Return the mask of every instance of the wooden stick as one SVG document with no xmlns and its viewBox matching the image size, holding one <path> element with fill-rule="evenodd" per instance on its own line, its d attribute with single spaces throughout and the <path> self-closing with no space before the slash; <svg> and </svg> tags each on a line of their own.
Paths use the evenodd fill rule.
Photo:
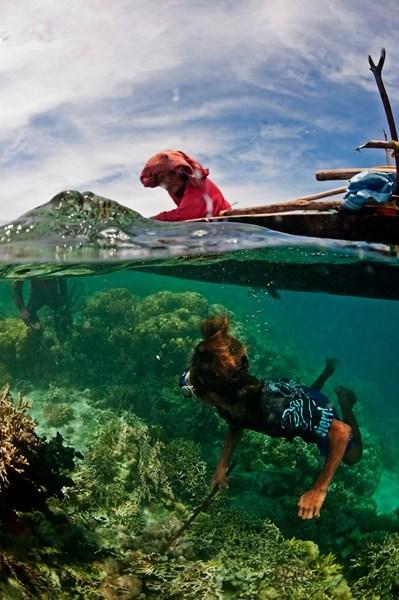
<svg viewBox="0 0 399 600">
<path fill-rule="evenodd" d="M 320 201 L 313 201 L 303 204 L 298 203 L 298 205 L 288 203 L 259 206 L 231 210 L 222 215 L 208 219 L 211 220 L 220 220 L 227 217 L 228 218 L 246 216 L 251 216 L 255 215 L 260 217 L 269 215 L 273 216 L 279 214 L 288 213 L 296 211 L 309 211 L 326 212 L 330 210 L 335 210 L 342 206 L 342 200 L 329 201 L 322 200 Z"/>
<path fill-rule="evenodd" d="M 206 509 L 211 500 L 216 494 L 219 491 L 220 487 L 217 483 L 211 491 L 203 501 L 194 511 L 188 520 L 183 523 L 183 524 L 171 538 L 167 541 L 165 546 L 163 550 L 165 551 L 172 545 L 176 542 L 176 541 L 191 524 L 195 520 L 198 515 Z M 232 462 L 226 471 L 226 475 L 230 474 L 236 463 Z"/>
<path fill-rule="evenodd" d="M 364 168 L 349 167 L 349 168 L 334 169 L 320 170 L 315 173 L 315 176 L 318 181 L 337 180 L 349 180 L 355 175 L 363 171 L 384 172 L 389 173 L 395 170 L 395 167 L 391 165 L 386 165 L 384 166 L 380 166 Z"/>
<path fill-rule="evenodd" d="M 377 148 L 386 149 L 384 150 L 390 149 L 394 151 L 398 151 L 398 142 L 392 141 L 394 140 L 388 141 L 371 140 L 357 147 L 356 150 L 360 151 L 361 150 L 365 148 Z"/>
<path fill-rule="evenodd" d="M 374 63 L 370 55 L 368 57 L 370 68 L 375 78 L 385 111 L 392 140 L 394 141 L 398 141 L 398 136 L 394 119 L 389 99 L 382 78 L 382 70 L 385 62 L 386 52 L 384 48 L 382 48 L 379 61 L 377 65 Z M 394 153 L 396 168 L 396 173 L 397 181 L 399 184 L 399 156 L 398 151 Z"/>
<path fill-rule="evenodd" d="M 289 200 L 262 206 L 249 207 L 245 208 L 228 210 L 223 212 L 220 216 L 235 216 L 247 214 L 269 214 L 279 212 L 286 212 L 298 209 L 311 209 L 318 210 L 322 202 L 312 203 L 312 201 L 344 193 L 347 189 L 345 187 L 341 187 L 330 190 Z M 325 203 L 324 205 L 324 209 L 328 209 Z M 333 204 L 334 206 L 339 203 L 338 202 Z"/>
<path fill-rule="evenodd" d="M 341 188 L 336 188 L 322 192 L 300 197 L 295 199 L 286 201 L 286 204 L 299 204 L 303 203 L 305 204 L 310 201 L 324 198 L 343 193 L 346 191 L 346 187 L 339 187 Z"/>
</svg>

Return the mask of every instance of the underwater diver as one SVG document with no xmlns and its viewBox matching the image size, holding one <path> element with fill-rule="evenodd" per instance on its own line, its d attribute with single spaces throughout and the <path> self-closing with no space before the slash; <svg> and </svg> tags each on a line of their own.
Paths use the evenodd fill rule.
<svg viewBox="0 0 399 600">
<path fill-rule="evenodd" d="M 198 162 L 181 151 L 171 150 L 165 150 L 150 158 L 145 165 L 140 176 L 140 180 L 145 187 L 155 187 L 160 186 L 166 189 L 177 206 L 177 209 L 161 212 L 151 218 L 162 221 L 180 221 L 215 216 L 219 215 L 222 211 L 229 210 L 231 206 L 220 190 L 208 177 L 209 170 L 205 168 Z"/>
<path fill-rule="evenodd" d="M 360 431 L 352 410 L 357 396 L 350 390 L 339 386 L 335 390 L 343 415 L 342 421 L 326 396 L 319 390 L 336 369 L 337 363 L 334 359 L 327 359 L 325 368 L 313 384 L 309 387 L 288 379 L 260 380 L 250 374 L 246 350 L 242 343 L 229 333 L 229 321 L 226 315 L 203 320 L 202 327 L 203 340 L 196 346 L 189 368 L 180 378 L 180 386 L 184 396 L 196 396 L 205 404 L 215 407 L 218 413 L 229 425 L 221 455 L 212 480 L 212 486 L 226 487 L 228 483 L 226 472 L 231 457 L 244 429 L 260 432 L 273 437 L 281 437 L 290 441 L 298 435 L 307 443 L 316 443 L 320 452 L 325 458 L 325 464 L 311 488 L 302 495 L 298 502 L 298 516 L 304 519 L 319 517 L 330 484 L 341 461 L 352 466 L 362 458 L 362 441 Z"/>
<path fill-rule="evenodd" d="M 21 318 L 27 326 L 39 332 L 42 332 L 42 325 L 38 317 L 38 311 L 44 306 L 50 307 L 54 312 L 54 326 L 57 338 L 61 340 L 72 326 L 72 318 L 70 308 L 70 302 L 66 280 L 64 277 L 56 277 L 52 278 L 34 278 L 29 280 L 29 296 L 26 305 L 23 296 L 23 288 L 24 280 L 15 280 L 13 283 L 13 291 L 14 301 L 20 313 Z"/>
</svg>

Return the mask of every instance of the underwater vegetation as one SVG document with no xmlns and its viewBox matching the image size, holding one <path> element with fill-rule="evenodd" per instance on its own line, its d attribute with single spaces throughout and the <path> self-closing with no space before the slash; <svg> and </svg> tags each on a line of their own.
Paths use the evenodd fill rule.
<svg viewBox="0 0 399 600">
<path fill-rule="evenodd" d="M 200 293 L 161 291 L 142 298 L 122 287 L 85 293 L 73 315 L 74 327 L 64 339 L 57 338 L 52 319 L 43 318 L 43 333 L 38 335 L 8 313 L 0 319 L 0 459 L 0 597 L 9 599 L 50 598 L 185 600 L 247 599 L 264 600 L 393 599 L 399 596 L 399 513 L 379 515 L 373 497 L 383 470 L 398 465 L 399 443 L 394 437 L 387 457 L 378 431 L 374 430 L 364 407 L 356 408 L 364 437 L 364 459 L 354 467 L 340 466 L 319 520 L 303 521 L 296 517 L 296 500 L 322 463 L 316 448 L 296 438 L 292 443 L 247 431 L 237 450 L 229 490 L 218 492 L 206 513 L 201 513 L 184 535 L 168 548 L 168 541 L 209 492 L 209 483 L 226 427 L 214 411 L 195 400 L 182 398 L 176 382 L 199 338 L 201 319 L 226 308 L 210 304 Z M 236 334 L 245 340 L 255 374 L 262 377 L 290 375 L 307 384 L 314 380 L 323 365 L 305 365 L 289 340 L 281 340 L 273 325 L 261 336 L 254 326 L 242 323 L 230 313 Z"/>
</svg>

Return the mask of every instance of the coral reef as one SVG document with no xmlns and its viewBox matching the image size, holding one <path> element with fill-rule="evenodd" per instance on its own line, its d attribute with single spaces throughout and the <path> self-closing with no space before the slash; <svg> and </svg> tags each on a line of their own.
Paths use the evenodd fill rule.
<svg viewBox="0 0 399 600">
<path fill-rule="evenodd" d="M 144 574 L 143 582 L 148 598 L 170 599 L 221 598 L 258 599 L 265 600 L 274 598 L 304 600 L 311 598 L 351 600 L 352 595 L 339 566 L 331 556 L 321 556 L 316 545 L 311 542 L 295 540 L 286 541 L 273 524 L 248 517 L 242 512 L 223 509 L 200 517 L 189 536 L 193 545 L 197 550 L 198 559 L 188 561 L 176 559 L 154 560 L 154 556 L 136 556 L 138 573 Z"/>
<path fill-rule="evenodd" d="M 247 431 L 235 452 L 236 466 L 230 478 L 230 489 L 216 496 L 207 514 L 200 515 L 191 528 L 165 553 L 166 542 L 208 493 L 209 480 L 219 454 L 226 426 L 214 411 L 194 399 L 183 399 L 176 383 L 198 338 L 201 319 L 210 312 L 223 311 L 198 293 L 162 291 L 140 298 L 121 286 L 84 295 L 74 317 L 74 328 L 65 339 L 57 339 L 52 320 L 43 314 L 45 326 L 42 336 L 36 336 L 19 320 L 7 317 L 0 320 L 0 382 L 12 381 L 16 390 L 30 392 L 33 402 L 32 413 L 46 434 L 53 426 L 85 455 L 74 467 L 77 452 L 64 446 L 61 434 L 49 441 L 38 435 L 25 402 L 13 403 L 6 387 L 0 405 L 0 506 L 3 516 L 18 509 L 25 533 L 13 535 L 5 518 L 1 527 L 0 596 L 14 598 L 136 598 L 153 600 L 212 599 L 296 600 L 361 599 L 393 599 L 398 595 L 397 562 L 399 514 L 379 515 L 372 497 L 379 482 L 384 462 L 393 469 L 397 463 L 395 428 L 379 439 L 369 433 L 361 410 L 359 415 L 364 439 L 364 457 L 356 467 L 338 469 L 319 520 L 304 522 L 296 517 L 296 500 L 312 482 L 322 462 L 316 447 L 295 439 L 292 443 Z M 253 369 L 261 377 L 289 375 L 309 384 L 317 375 L 314 367 L 305 366 L 289 340 L 281 340 L 273 323 L 264 332 L 255 321 L 244 325 L 231 314 L 236 334 L 245 340 Z"/>
<path fill-rule="evenodd" d="M 0 388 L 1 388 L 8 383 L 6 382 L 12 382 L 12 377 L 10 373 L 6 367 L 5 364 L 0 361 Z"/>
<path fill-rule="evenodd" d="M 298 438 L 289 443 L 284 440 L 270 438 L 253 432 L 247 432 L 236 452 L 237 465 L 231 484 L 231 497 L 234 506 L 245 507 L 253 516 L 272 519 L 286 536 L 292 536 L 315 541 L 325 553 L 332 552 L 345 562 L 361 548 L 363 536 L 369 532 L 385 530 L 388 525 L 386 520 L 378 516 L 375 502 L 371 498 L 378 484 L 381 473 L 381 458 L 377 446 L 368 434 L 364 431 L 365 447 L 363 459 L 358 465 L 351 467 L 341 465 L 330 488 L 320 519 L 311 521 L 303 521 L 297 518 L 296 503 L 301 494 L 312 485 L 317 471 L 321 468 L 322 460 L 316 446 L 306 444 Z M 392 515 L 388 531 L 394 529 L 399 524 Z"/>
<path fill-rule="evenodd" d="M 161 445 L 159 441 L 151 440 L 148 427 L 133 414 L 126 414 L 119 418 L 109 412 L 103 414 L 88 443 L 84 461 L 74 477 L 76 485 L 69 495 L 69 504 L 85 514 L 86 518 L 103 538 L 103 545 L 115 546 L 127 530 L 130 535 L 139 530 L 143 522 L 142 508 L 153 501 L 162 502 L 166 498 L 171 498 L 172 492 L 160 456 Z"/>
<path fill-rule="evenodd" d="M 41 440 L 35 435 L 35 424 L 27 413 L 27 403 L 21 399 L 14 407 L 9 390 L 9 385 L 5 385 L 0 392 L 0 494 L 4 494 L 4 490 L 9 487 L 12 474 L 22 474 L 29 464 L 28 453 L 28 449 L 39 448 L 42 444 Z"/>
<path fill-rule="evenodd" d="M 176 365 L 181 365 L 182 370 L 192 349 L 194 340 L 198 337 L 199 327 L 201 320 L 206 314 L 208 307 L 207 301 L 197 293 L 187 292 L 179 294 L 163 291 L 152 295 L 142 300 L 138 307 L 139 318 L 135 332 L 135 342 L 138 347 L 144 348 L 145 352 L 138 366 L 138 373 L 155 373 L 162 376 L 168 373 L 176 373 Z"/>
<path fill-rule="evenodd" d="M 356 580 L 353 586 L 354 597 L 363 600 L 389 600 L 399 597 L 399 533 L 393 533 L 388 535 L 377 543 L 374 542 L 367 544 L 353 562 L 352 568 L 353 568 L 352 576 L 356 576 Z"/>
<path fill-rule="evenodd" d="M 73 485 L 69 475 L 74 468 L 74 460 L 78 455 L 73 449 L 63 446 L 63 437 L 59 434 L 49 441 L 38 436 L 35 430 L 36 424 L 27 413 L 28 406 L 26 402 L 21 400 L 14 406 L 9 390 L 9 386 L 5 386 L 0 394 L 0 441 L 1 445 L 0 466 L 0 514 L 6 518 L 14 510 L 36 510 L 47 511 L 46 502 L 50 497 L 57 497 L 62 498 L 64 494 L 64 488 Z"/>
<path fill-rule="evenodd" d="M 190 440 L 178 439 L 174 439 L 165 447 L 162 453 L 163 462 L 173 491 L 175 495 L 184 500 L 198 502 L 206 495 L 208 486 L 206 462 L 202 459 L 200 445 Z"/>
<path fill-rule="evenodd" d="M 28 328 L 20 319 L 12 318 L 0 319 L 0 352 L 1 362 L 12 377 L 28 377 L 34 373 L 35 366 L 36 362 L 35 357 L 40 350 L 40 338 L 33 329 Z"/>
</svg>

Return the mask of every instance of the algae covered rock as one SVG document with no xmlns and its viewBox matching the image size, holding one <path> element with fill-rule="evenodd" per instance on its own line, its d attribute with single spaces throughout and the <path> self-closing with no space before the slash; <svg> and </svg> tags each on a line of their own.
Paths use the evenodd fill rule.
<svg viewBox="0 0 399 600">
<path fill-rule="evenodd" d="M 46 422 L 49 427 L 62 427 L 73 419 L 73 408 L 68 404 L 64 403 L 58 404 L 48 403 L 43 406 L 43 416 Z"/>
</svg>

